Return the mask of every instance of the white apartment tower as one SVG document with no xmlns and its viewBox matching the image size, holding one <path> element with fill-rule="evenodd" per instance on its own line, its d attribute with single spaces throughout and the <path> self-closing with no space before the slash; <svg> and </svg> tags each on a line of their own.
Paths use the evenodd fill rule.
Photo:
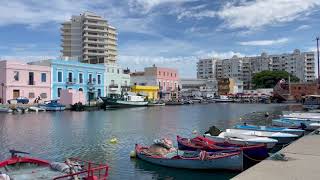
<svg viewBox="0 0 320 180">
<path fill-rule="evenodd" d="M 296 76 L 300 79 L 300 82 L 311 82 L 315 80 L 315 57 L 314 52 L 301 52 L 298 50 L 294 50 L 294 52 L 285 54 L 275 55 L 267 55 L 266 53 L 262 53 L 260 56 L 250 57 L 239 57 L 235 56 L 229 59 L 220 60 L 206 59 L 200 59 L 197 65 L 197 75 L 198 79 L 207 79 L 211 78 L 215 79 L 226 78 L 230 78 L 243 81 L 245 89 L 252 89 L 252 79 L 255 74 L 265 70 L 269 70 L 273 71 L 280 70 L 286 71 Z"/>
<path fill-rule="evenodd" d="M 216 59 L 212 58 L 207 58 L 209 59 L 200 59 L 197 64 L 197 78 L 200 79 L 212 79 L 216 77 Z"/>
<path fill-rule="evenodd" d="M 116 28 L 109 25 L 107 21 L 100 16 L 90 12 L 86 12 L 77 16 L 72 16 L 71 20 L 66 22 L 62 23 L 61 33 L 62 39 L 62 55 L 66 57 L 70 57 L 79 59 L 82 62 L 93 64 L 104 63 L 115 63 L 117 54 L 117 37 Z"/>
</svg>

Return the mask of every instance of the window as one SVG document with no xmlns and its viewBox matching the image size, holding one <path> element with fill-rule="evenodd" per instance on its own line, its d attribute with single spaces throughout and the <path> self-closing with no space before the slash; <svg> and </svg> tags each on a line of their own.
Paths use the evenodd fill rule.
<svg viewBox="0 0 320 180">
<path fill-rule="evenodd" d="M 112 73 L 114 73 L 114 69 L 112 67 Z"/>
<path fill-rule="evenodd" d="M 92 74 L 90 74 L 89 73 L 88 78 L 89 83 L 92 83 L 93 78 L 92 80 Z"/>
<path fill-rule="evenodd" d="M 68 72 L 68 82 L 73 82 L 73 73 L 72 72 Z"/>
<path fill-rule="evenodd" d="M 81 88 L 78 89 L 80 90 L 78 91 L 83 92 L 83 89 Z"/>
<path fill-rule="evenodd" d="M 47 97 L 47 93 L 41 93 L 40 96 L 42 99 L 46 99 Z"/>
<path fill-rule="evenodd" d="M 160 70 L 158 74 L 161 75 L 161 71 Z"/>
<path fill-rule="evenodd" d="M 113 80 L 111 80 L 111 85 L 114 85 L 115 83 L 115 81 Z"/>
<path fill-rule="evenodd" d="M 14 79 L 15 81 L 19 81 L 19 72 L 18 71 L 14 71 Z"/>
<path fill-rule="evenodd" d="M 101 83 L 101 75 L 99 75 L 101 74 L 97 75 L 97 79 L 99 86 Z"/>
<path fill-rule="evenodd" d="M 171 78 L 173 76 L 172 72 L 171 74 Z"/>
<path fill-rule="evenodd" d="M 124 81 L 124 85 L 127 86 L 128 85 L 127 81 Z"/>
<path fill-rule="evenodd" d="M 58 71 L 58 82 L 62 82 L 62 77 L 63 79 L 62 75 L 62 71 Z"/>
<path fill-rule="evenodd" d="M 46 82 L 46 73 L 41 73 L 41 82 Z"/>
<path fill-rule="evenodd" d="M 29 94 L 29 98 L 35 98 L 35 93 L 31 92 Z"/>
<path fill-rule="evenodd" d="M 82 84 L 83 82 L 83 74 L 81 73 L 79 73 L 79 78 L 78 76 L 79 80 L 79 83 Z"/>
<path fill-rule="evenodd" d="M 29 83 L 27 84 L 31 85 L 35 85 L 34 78 L 34 72 L 29 72 Z"/>
<path fill-rule="evenodd" d="M 57 88 L 57 96 L 60 97 L 61 96 L 61 92 L 62 88 Z"/>
<path fill-rule="evenodd" d="M 120 70 L 118 69 L 117 68 L 117 73 L 120 74 Z"/>
<path fill-rule="evenodd" d="M 163 72 L 163 76 L 165 76 L 165 72 Z"/>
<path fill-rule="evenodd" d="M 98 97 L 101 97 L 101 89 L 97 89 Z"/>
</svg>

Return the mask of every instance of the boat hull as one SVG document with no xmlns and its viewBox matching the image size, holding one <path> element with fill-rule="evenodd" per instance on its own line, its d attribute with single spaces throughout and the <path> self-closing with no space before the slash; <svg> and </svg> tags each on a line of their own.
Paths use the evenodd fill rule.
<svg viewBox="0 0 320 180">
<path fill-rule="evenodd" d="M 65 106 L 56 106 L 58 107 L 51 106 L 41 105 L 38 107 L 47 111 L 64 111 L 65 110 Z"/>
<path fill-rule="evenodd" d="M 157 156 L 153 156 L 147 155 L 141 152 L 140 148 L 142 147 L 138 145 L 136 145 L 136 151 L 138 158 L 153 164 L 169 167 L 176 168 L 194 169 L 199 170 L 209 169 L 224 170 L 242 171 L 243 169 L 243 156 L 241 152 L 232 153 L 231 155 L 226 155 L 226 156 L 214 159 L 203 160 L 192 158 L 185 158 L 181 159 L 177 158 L 166 158 Z"/>
<path fill-rule="evenodd" d="M 268 157 L 268 150 L 265 144 L 251 145 L 241 145 L 226 143 L 220 143 L 212 141 L 208 138 L 200 137 L 195 138 L 195 139 L 200 140 L 203 145 L 192 143 L 193 139 L 189 140 L 191 139 L 182 138 L 178 136 L 177 139 L 178 145 L 178 149 L 180 150 L 193 151 L 204 150 L 208 152 L 215 152 L 232 150 L 239 151 L 243 151 L 243 152 L 245 156 L 243 157 L 247 160 L 253 159 L 258 160 L 262 160 Z"/>
<path fill-rule="evenodd" d="M 256 145 L 265 144 L 268 150 L 270 151 L 277 143 L 277 141 L 275 140 L 271 140 L 269 141 L 268 139 L 262 138 L 243 139 L 239 138 L 229 138 L 217 136 L 213 136 L 205 134 L 204 136 L 216 142 L 223 143 L 227 143 L 241 145 Z"/>
<path fill-rule="evenodd" d="M 113 99 L 107 98 L 101 98 L 106 106 L 106 107 L 113 108 L 121 108 L 136 107 L 140 107 L 147 106 L 148 104 L 148 102 L 144 101 L 126 101 Z"/>
<path fill-rule="evenodd" d="M 272 125 L 277 126 L 284 127 L 288 127 L 301 128 L 301 124 L 303 124 L 307 127 L 303 128 L 306 130 L 312 131 L 317 129 L 320 128 L 320 122 L 318 121 L 303 120 L 293 119 L 275 119 L 273 120 L 272 121 Z"/>
<path fill-rule="evenodd" d="M 301 129 L 294 129 L 278 127 L 266 127 L 262 126 L 246 125 L 237 125 L 233 128 L 247 130 L 262 131 L 277 132 L 293 134 L 299 136 L 303 136 L 305 131 Z"/>
</svg>

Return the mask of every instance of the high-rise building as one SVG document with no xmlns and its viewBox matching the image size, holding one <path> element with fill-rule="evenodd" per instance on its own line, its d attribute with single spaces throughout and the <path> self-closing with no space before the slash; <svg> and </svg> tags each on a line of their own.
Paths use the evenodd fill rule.
<svg viewBox="0 0 320 180">
<path fill-rule="evenodd" d="M 214 78 L 218 79 L 227 78 L 231 78 L 242 81 L 245 89 L 252 89 L 252 79 L 255 74 L 262 71 L 267 70 L 275 71 L 276 70 L 282 70 L 292 74 L 296 76 L 300 79 L 300 82 L 313 82 L 315 79 L 315 57 L 314 52 L 301 52 L 298 50 L 296 50 L 292 53 L 283 54 L 277 55 L 267 55 L 266 53 L 262 53 L 260 56 L 250 57 L 239 57 L 235 56 L 229 59 L 218 60 L 216 59 L 200 59 L 197 65 L 197 75 L 198 79 L 205 79 Z"/>
<path fill-rule="evenodd" d="M 61 33 L 62 39 L 62 55 L 68 57 L 76 58 L 85 63 L 95 64 L 102 63 L 115 63 L 117 54 L 117 37 L 116 28 L 115 28 L 108 24 L 107 20 L 93 13 L 89 12 L 84 13 L 77 16 L 72 16 L 71 20 L 66 22 L 62 23 Z"/>
<path fill-rule="evenodd" d="M 216 67 L 215 68 L 216 63 L 216 59 L 214 58 L 209 58 L 207 59 L 200 59 L 198 63 L 197 64 L 197 78 L 200 79 L 210 79 L 215 78 L 216 72 L 215 73 Z"/>
</svg>

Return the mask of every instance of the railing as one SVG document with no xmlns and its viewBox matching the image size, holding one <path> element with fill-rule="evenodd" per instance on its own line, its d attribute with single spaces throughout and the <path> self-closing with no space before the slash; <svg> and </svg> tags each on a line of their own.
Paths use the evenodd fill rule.
<svg viewBox="0 0 320 180">
<path fill-rule="evenodd" d="M 88 79 L 88 80 L 87 84 L 90 85 L 95 85 L 96 81 L 96 79 L 94 78 L 92 79 Z"/>
<path fill-rule="evenodd" d="M 71 85 L 76 83 L 76 79 L 74 78 L 75 79 L 69 78 L 67 78 L 66 83 L 67 84 Z"/>
<path fill-rule="evenodd" d="M 106 180 L 108 176 L 108 169 L 109 169 L 108 165 L 104 164 L 93 163 L 89 161 L 82 160 L 75 158 L 70 158 L 71 161 L 74 161 L 82 164 L 83 166 L 84 171 L 77 172 L 70 174 L 57 177 L 56 176 L 53 180 L 63 179 L 70 178 L 81 175 L 83 176 L 87 176 L 85 178 L 88 180 Z"/>
<path fill-rule="evenodd" d="M 112 84 L 108 86 L 110 87 L 108 88 L 116 88 L 120 87 L 116 84 Z"/>
</svg>

